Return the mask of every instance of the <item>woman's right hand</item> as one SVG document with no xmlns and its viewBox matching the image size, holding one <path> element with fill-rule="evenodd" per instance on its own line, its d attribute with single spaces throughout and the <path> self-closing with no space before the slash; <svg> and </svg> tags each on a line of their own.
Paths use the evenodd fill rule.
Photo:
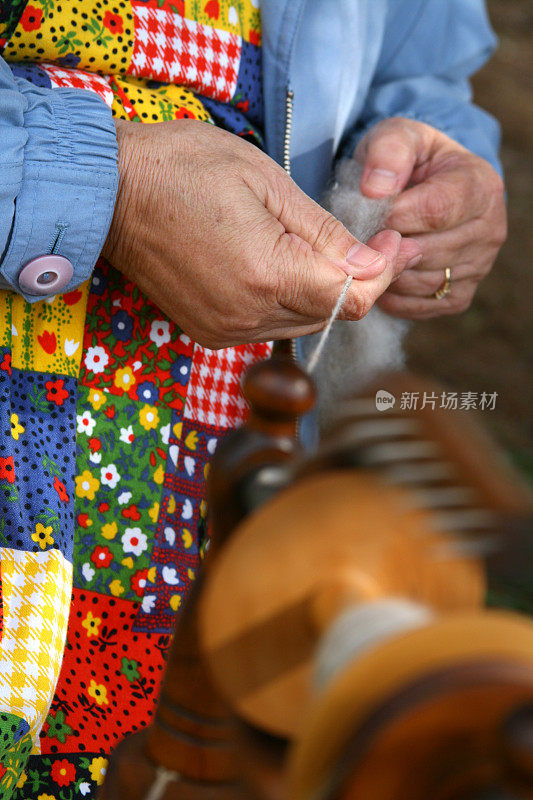
<svg viewBox="0 0 533 800">
<path fill-rule="evenodd" d="M 344 306 L 342 318 L 361 319 L 413 255 L 409 243 L 401 247 L 401 235 L 387 230 L 371 239 L 371 247 L 360 244 L 339 222 L 304 194 L 276 163 L 251 143 L 204 122 L 182 120 L 152 124 L 117 121 L 120 181 L 114 216 L 102 255 L 135 282 L 148 297 L 198 343 L 211 348 L 305 335 L 323 329 L 349 273 L 355 276 Z"/>
</svg>

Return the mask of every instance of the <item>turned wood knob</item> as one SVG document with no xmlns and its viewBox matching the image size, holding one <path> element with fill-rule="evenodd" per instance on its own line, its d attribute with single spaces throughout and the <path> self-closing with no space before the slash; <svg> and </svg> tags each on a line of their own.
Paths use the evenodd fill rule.
<svg viewBox="0 0 533 800">
<path fill-rule="evenodd" d="M 280 433 L 288 426 L 289 432 L 294 423 L 295 418 L 310 411 L 315 401 L 315 389 L 312 379 L 293 361 L 287 358 L 278 357 L 252 365 L 246 375 L 243 386 L 243 393 L 251 408 L 249 425 L 254 427 L 267 425 L 269 429 Z"/>
</svg>

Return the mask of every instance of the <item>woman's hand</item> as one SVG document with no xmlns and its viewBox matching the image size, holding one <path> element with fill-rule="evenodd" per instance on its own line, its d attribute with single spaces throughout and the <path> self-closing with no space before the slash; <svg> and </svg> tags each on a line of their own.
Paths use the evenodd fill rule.
<svg viewBox="0 0 533 800">
<path fill-rule="evenodd" d="M 491 165 L 429 125 L 403 118 L 393 118 L 375 125 L 359 143 L 354 156 L 365 165 L 360 188 L 369 197 L 380 197 L 399 192 L 387 224 L 418 243 L 423 254 L 390 287 L 380 299 L 379 305 L 390 314 L 413 319 L 426 319 L 445 314 L 457 314 L 468 309 L 480 281 L 487 275 L 506 236 L 506 213 L 502 181 Z M 443 284 L 445 267 L 451 269 L 451 291 L 445 298 L 438 300 L 431 296 Z"/>
<path fill-rule="evenodd" d="M 394 231 L 384 231 L 373 239 L 370 247 L 361 244 L 336 220 L 305 195 L 277 164 L 250 143 L 205 123 L 185 120 L 147 125 L 118 121 L 120 185 L 112 224 L 102 255 L 129 277 L 194 340 L 213 349 L 242 343 L 298 336 L 320 330 L 331 313 L 348 273 L 355 276 L 344 307 L 344 318 L 361 319 L 411 257 L 414 245 L 401 246 L 401 237 Z"/>
</svg>

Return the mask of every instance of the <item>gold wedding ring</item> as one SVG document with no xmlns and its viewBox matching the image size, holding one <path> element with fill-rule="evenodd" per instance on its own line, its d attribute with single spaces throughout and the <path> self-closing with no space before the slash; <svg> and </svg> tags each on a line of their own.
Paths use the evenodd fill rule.
<svg viewBox="0 0 533 800">
<path fill-rule="evenodd" d="M 433 297 L 438 300 L 442 299 L 450 293 L 451 289 L 451 270 L 448 266 L 445 269 L 445 277 L 443 282 L 439 288 L 434 292 Z"/>
</svg>

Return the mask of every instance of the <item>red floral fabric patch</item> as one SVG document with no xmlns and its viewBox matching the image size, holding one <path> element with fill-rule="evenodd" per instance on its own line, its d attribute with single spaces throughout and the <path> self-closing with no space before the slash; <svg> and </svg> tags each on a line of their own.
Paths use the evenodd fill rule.
<svg viewBox="0 0 533 800">
<path fill-rule="evenodd" d="M 170 637 L 146 633 L 133 633 L 131 629 L 139 604 L 90 592 L 74 589 L 71 607 L 66 648 L 55 697 L 41 734 L 41 753 L 107 752 L 128 734 L 145 726 L 152 717 L 158 697 Z M 61 771 L 61 762 L 55 762 L 54 771 Z"/>
<path fill-rule="evenodd" d="M 137 287 L 104 261 L 100 260 L 93 276 L 88 304 L 84 343 L 84 352 L 79 380 L 86 385 L 120 396 L 126 394 L 133 400 L 139 400 L 152 406 L 162 403 L 171 408 L 182 409 L 185 399 L 194 345 L 190 338 L 181 332 L 178 326 L 166 318 L 158 308 L 147 299 Z"/>
</svg>

